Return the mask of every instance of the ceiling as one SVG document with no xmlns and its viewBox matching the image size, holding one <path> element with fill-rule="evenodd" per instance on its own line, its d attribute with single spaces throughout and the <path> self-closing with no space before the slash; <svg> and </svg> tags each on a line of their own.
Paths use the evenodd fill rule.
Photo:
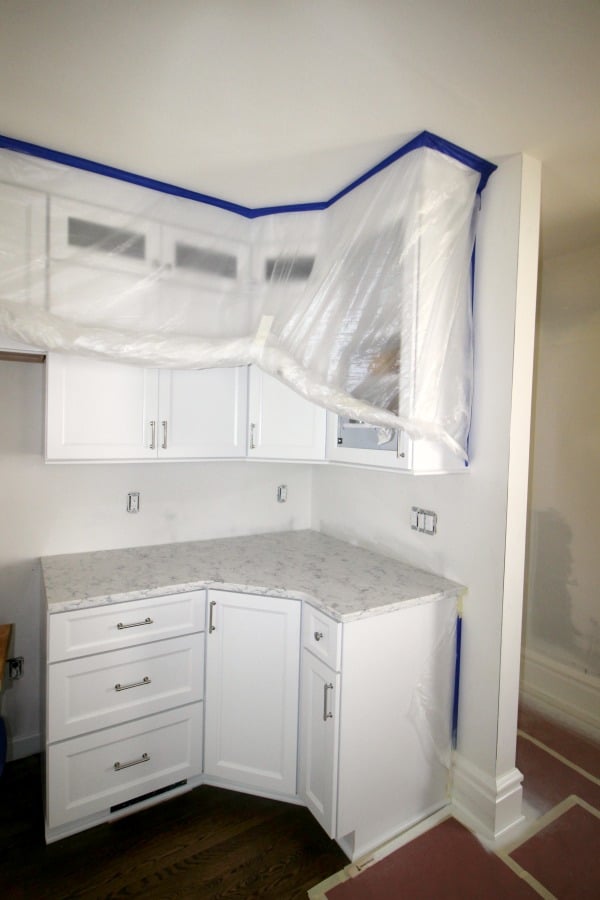
<svg viewBox="0 0 600 900">
<path fill-rule="evenodd" d="M 424 128 L 489 158 L 523 151 L 543 161 L 542 254 L 549 257 L 600 244 L 600 0 L 147 0 L 0 0 L 0 133 L 47 146 L 250 205 L 323 199 Z"/>
</svg>

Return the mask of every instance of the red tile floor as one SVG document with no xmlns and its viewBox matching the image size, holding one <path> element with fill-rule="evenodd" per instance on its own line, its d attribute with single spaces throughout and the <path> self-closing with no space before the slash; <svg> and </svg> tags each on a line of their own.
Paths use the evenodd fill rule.
<svg viewBox="0 0 600 900">
<path fill-rule="evenodd" d="M 448 818 L 413 840 L 356 874 L 353 869 L 334 877 L 311 891 L 312 900 L 429 900 L 513 900 L 541 897 L 560 900 L 600 899 L 600 746 L 543 718 L 534 711 L 523 709 L 520 714 L 516 764 L 524 776 L 524 806 L 534 812 L 528 826 L 512 844 L 490 852 L 473 834 L 452 818 Z"/>
</svg>

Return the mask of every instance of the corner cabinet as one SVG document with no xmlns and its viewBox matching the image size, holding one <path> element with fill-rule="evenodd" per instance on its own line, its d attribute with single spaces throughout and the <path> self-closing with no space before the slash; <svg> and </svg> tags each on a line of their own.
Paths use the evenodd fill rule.
<svg viewBox="0 0 600 900">
<path fill-rule="evenodd" d="M 236 789 L 294 798 L 296 793 L 299 656 L 301 602 L 285 598 L 260 596 L 223 591 L 208 591 L 206 673 L 206 699 L 205 780 Z"/>
<path fill-rule="evenodd" d="M 50 461 L 81 460 L 142 460 L 188 458 L 225 458 L 245 455 L 245 420 L 247 373 L 245 367 L 189 371 L 160 370 L 66 355 L 50 353 L 46 362 L 46 459 Z"/>
<path fill-rule="evenodd" d="M 283 459 L 303 461 L 323 461 L 325 457 L 326 433 L 326 410 L 303 398 L 293 390 L 255 366 L 251 366 L 249 371 L 248 458 L 265 459 Z"/>
</svg>

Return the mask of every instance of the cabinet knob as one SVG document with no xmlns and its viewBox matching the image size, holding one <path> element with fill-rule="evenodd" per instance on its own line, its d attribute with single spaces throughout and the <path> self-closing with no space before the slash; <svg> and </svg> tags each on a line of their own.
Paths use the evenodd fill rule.
<svg viewBox="0 0 600 900">
<path fill-rule="evenodd" d="M 315 631 L 314 634 L 314 638 L 317 642 L 323 639 L 323 634 L 324 633 Z"/>
</svg>

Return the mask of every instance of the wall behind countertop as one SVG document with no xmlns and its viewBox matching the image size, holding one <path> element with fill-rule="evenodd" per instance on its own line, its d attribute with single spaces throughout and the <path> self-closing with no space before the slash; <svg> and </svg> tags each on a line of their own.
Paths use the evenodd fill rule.
<svg viewBox="0 0 600 900">
<path fill-rule="evenodd" d="M 45 555 L 211 538 L 310 527 L 311 471 L 309 466 L 236 461 L 226 462 L 94 464 L 45 464 L 43 460 L 44 365 L 1 361 L 0 370 L 0 620 L 15 623 L 11 655 L 24 656 L 24 678 L 8 683 L 2 698 L 2 713 L 7 723 L 11 756 L 23 756 L 37 751 L 39 745 L 40 711 L 39 678 L 41 585 L 37 558 Z M 125 511 L 127 491 L 140 491 L 140 511 L 136 516 Z M 288 484 L 288 501 L 283 505 L 276 502 L 277 485 Z"/>
</svg>

